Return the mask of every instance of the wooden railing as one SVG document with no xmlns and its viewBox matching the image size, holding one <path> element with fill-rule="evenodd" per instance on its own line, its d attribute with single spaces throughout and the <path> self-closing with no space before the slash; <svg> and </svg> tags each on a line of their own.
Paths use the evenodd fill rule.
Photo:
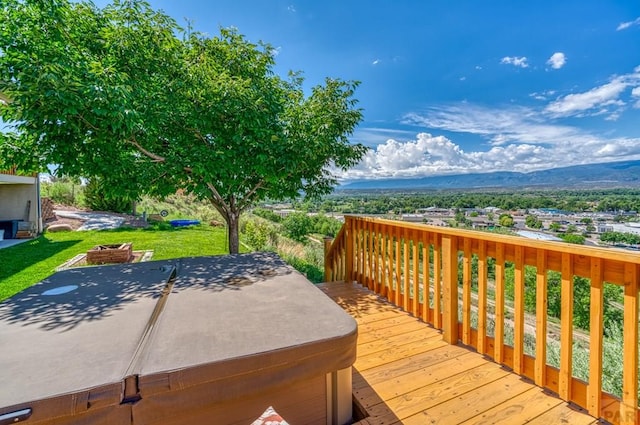
<svg viewBox="0 0 640 425">
<path fill-rule="evenodd" d="M 325 252 L 325 277 L 327 281 L 357 281 L 417 317 L 443 331 L 443 337 L 450 344 L 460 343 L 470 346 L 517 373 L 556 393 L 563 399 L 584 407 L 593 415 L 615 424 L 640 424 L 638 404 L 638 295 L 640 272 L 640 254 L 616 250 L 533 240 L 518 237 L 370 218 L 347 216 L 343 227 L 332 244 L 327 244 Z M 622 395 L 617 397 L 602 391 L 604 315 L 605 307 L 604 288 L 608 283 L 624 287 L 623 308 Z M 588 366 L 588 383 L 574 376 L 574 280 L 576 276 L 587 278 L 590 285 L 590 318 Z M 558 326 L 560 350 L 559 368 L 547 363 L 548 333 L 552 323 L 547 320 L 548 271 L 560 272 L 561 318 Z M 525 267 L 535 267 L 535 314 L 525 314 Z M 505 302 L 505 268 L 513 266 L 513 304 Z M 528 339 L 535 337 L 534 353 L 525 353 L 525 329 L 529 329 Z M 534 316 L 535 323 L 525 323 L 525 318 Z M 495 278 L 488 277 L 490 269 Z"/>
</svg>

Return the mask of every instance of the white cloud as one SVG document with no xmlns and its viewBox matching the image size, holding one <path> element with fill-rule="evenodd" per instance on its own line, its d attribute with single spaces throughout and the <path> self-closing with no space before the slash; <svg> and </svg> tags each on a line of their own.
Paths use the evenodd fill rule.
<svg viewBox="0 0 640 425">
<path fill-rule="evenodd" d="M 488 140 L 490 145 L 499 146 L 511 143 L 530 143 L 561 144 L 566 140 L 576 137 L 579 139 L 580 134 L 575 127 L 548 124 L 535 109 L 522 107 L 513 107 L 506 109 L 491 109 L 467 104 L 467 105 L 436 108 L 429 109 L 426 114 L 408 114 L 405 118 L 404 123 L 434 129 L 444 130 L 459 133 L 467 133 L 481 136 Z"/>
<path fill-rule="evenodd" d="M 553 89 L 528 95 L 547 103 L 537 106 L 523 106 L 511 105 L 500 108 L 489 108 L 466 102 L 431 107 L 419 113 L 405 114 L 400 124 L 415 127 L 415 131 L 388 129 L 380 127 L 359 128 L 354 135 L 354 139 L 372 148 L 359 165 L 340 176 L 344 178 L 385 178 L 501 171 L 514 171 L 527 172 L 573 165 L 626 160 L 640 160 L 640 136 L 616 137 L 615 133 L 597 132 L 561 122 L 564 117 L 585 117 L 602 116 L 604 120 L 615 121 L 629 108 L 640 108 L 640 65 L 631 73 L 611 77 L 608 82 L 584 92 L 561 96 L 550 102 L 557 94 Z M 475 144 L 472 149 L 464 148 L 461 142 L 471 138 L 485 140 L 484 144 Z"/>
<path fill-rule="evenodd" d="M 593 162 L 607 162 L 621 160 L 640 159 L 640 138 L 612 138 L 591 133 L 572 126 L 548 124 L 537 110 L 528 108 L 490 109 L 468 104 L 457 106 L 433 108 L 422 114 L 412 114 L 405 117 L 404 123 L 427 128 L 478 135 L 488 140 L 486 149 L 477 148 L 473 151 L 466 151 L 451 138 L 420 132 L 408 139 L 401 141 L 407 134 L 406 130 L 394 135 L 395 130 L 373 129 L 362 129 L 376 134 L 381 137 L 387 134 L 393 135 L 370 150 L 360 164 L 344 174 L 342 178 L 384 178 L 500 171 L 516 171 L 525 172 Z"/>
<path fill-rule="evenodd" d="M 635 19 L 636 20 L 620 23 L 616 29 L 618 31 L 624 30 L 632 26 L 636 25 L 640 25 L 640 17 L 639 17 Z"/>
<path fill-rule="evenodd" d="M 631 93 L 633 97 L 638 98 L 640 98 L 640 87 L 635 87 L 632 91 Z M 633 104 L 633 108 L 638 109 L 640 109 L 640 99 L 639 99 Z"/>
<path fill-rule="evenodd" d="M 291 12 L 292 13 L 296 13 L 297 10 L 296 9 L 294 5 L 290 5 L 287 7 L 287 11 Z"/>
<path fill-rule="evenodd" d="M 620 107 L 626 104 L 618 98 L 631 86 L 635 86 L 640 84 L 640 67 L 636 67 L 633 73 L 613 77 L 609 82 L 581 93 L 570 94 L 559 98 L 546 107 L 545 112 L 555 117 L 598 115 L 614 112 L 611 107 Z"/>
<path fill-rule="evenodd" d="M 475 69 L 478 70 L 482 70 L 483 69 L 482 66 L 477 65 L 476 67 L 475 65 Z"/>
<path fill-rule="evenodd" d="M 549 97 L 554 95 L 557 92 L 554 90 L 546 90 L 548 91 L 530 93 L 529 96 L 537 100 L 541 100 L 544 101 L 548 100 Z"/>
<path fill-rule="evenodd" d="M 466 79 L 466 77 L 464 76 L 462 77 L 460 77 L 459 80 L 461 81 L 465 81 Z"/>
<path fill-rule="evenodd" d="M 509 64 L 513 65 L 517 67 L 526 68 L 529 66 L 527 62 L 527 58 L 525 57 L 512 57 L 506 56 L 508 57 L 503 57 L 500 62 L 502 64 Z"/>
<path fill-rule="evenodd" d="M 381 61 L 380 59 L 376 59 L 372 62 L 372 66 L 373 64 L 374 66 L 379 64 Z"/>
<path fill-rule="evenodd" d="M 566 61 L 566 57 L 564 53 L 560 52 L 556 52 L 550 57 L 546 63 L 552 67 L 554 69 L 559 69 L 563 67 L 565 65 Z"/>
</svg>

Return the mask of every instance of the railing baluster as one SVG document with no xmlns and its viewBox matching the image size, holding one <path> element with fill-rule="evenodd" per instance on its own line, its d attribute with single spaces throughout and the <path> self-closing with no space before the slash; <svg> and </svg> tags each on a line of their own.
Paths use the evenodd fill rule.
<svg viewBox="0 0 640 425">
<path fill-rule="evenodd" d="M 393 252 L 393 237 L 390 228 L 387 234 L 388 239 L 387 243 L 388 251 L 388 258 L 387 262 L 388 266 L 388 291 L 387 298 L 390 302 L 395 299 L 393 281 L 394 272 L 393 267 L 394 263 Z"/>
<path fill-rule="evenodd" d="M 417 317 L 419 316 L 419 266 L 418 243 L 418 237 L 417 232 L 412 232 L 412 254 L 413 276 L 413 287 L 412 310 L 412 314 Z"/>
<path fill-rule="evenodd" d="M 387 274 L 388 266 L 388 262 L 387 257 L 388 253 L 387 246 L 387 230 L 385 225 L 382 225 L 380 231 L 380 242 L 382 250 L 381 265 L 380 277 L 381 281 L 380 294 L 385 297 L 388 297 L 388 286 L 387 282 L 388 272 Z"/>
<path fill-rule="evenodd" d="M 378 222 L 374 222 L 372 227 L 373 231 L 373 235 L 372 239 L 373 243 L 373 247 L 372 251 L 373 259 L 372 263 L 373 269 L 372 277 L 374 282 L 374 292 L 380 293 L 380 284 L 379 261 L 379 257 L 380 253 L 379 248 L 379 229 Z"/>
<path fill-rule="evenodd" d="M 638 390 L 638 277 L 637 265 L 626 263 L 624 270 L 624 310 L 623 355 L 623 374 L 622 401 L 620 409 L 621 424 L 626 425 L 637 424 Z"/>
<path fill-rule="evenodd" d="M 573 338 L 573 270 L 572 257 L 570 253 L 562 253 L 561 278 L 561 337 L 560 360 L 559 396 L 570 401 L 571 393 Z"/>
<path fill-rule="evenodd" d="M 442 291 L 441 288 L 442 265 L 441 260 L 441 236 L 437 233 L 434 237 L 434 248 L 433 252 L 434 262 L 434 295 L 433 299 L 434 307 L 434 326 L 438 329 L 442 329 L 441 302 Z"/>
<path fill-rule="evenodd" d="M 538 248 L 536 262 L 536 344 L 535 373 L 535 383 L 540 386 L 546 386 L 546 368 L 547 346 L 547 314 L 548 309 L 547 290 L 547 278 L 546 255 L 546 251 Z"/>
<path fill-rule="evenodd" d="M 443 275 L 443 311 L 444 315 L 443 332 L 445 341 L 450 344 L 458 344 L 458 268 L 457 264 L 458 254 L 456 237 L 447 235 L 442 237 L 442 259 Z"/>
<path fill-rule="evenodd" d="M 423 246 L 422 251 L 422 260 L 423 270 L 422 274 L 423 278 L 422 280 L 423 284 L 423 302 L 422 319 L 425 323 L 429 323 L 429 307 L 430 289 L 430 285 L 429 258 L 429 233 L 424 232 L 422 239 Z"/>
<path fill-rule="evenodd" d="M 514 371 L 519 374 L 523 374 L 524 369 L 524 292 L 525 279 L 524 277 L 524 246 L 515 246 L 515 268 L 514 283 L 515 287 L 514 294 L 514 346 Z"/>
<path fill-rule="evenodd" d="M 373 224 L 371 221 L 367 221 L 367 233 L 368 251 L 367 249 L 368 255 L 367 265 L 368 281 L 368 285 L 369 289 L 374 290 L 375 284 L 374 285 L 373 264 Z"/>
<path fill-rule="evenodd" d="M 471 250 L 471 239 L 465 238 L 463 242 L 463 279 L 462 283 L 463 287 L 463 297 L 462 301 L 463 307 L 462 314 L 463 312 L 463 329 L 462 340 L 464 344 L 469 345 L 471 344 L 471 291 L 472 287 L 471 264 L 472 257 Z"/>
<path fill-rule="evenodd" d="M 403 306 L 405 311 L 410 311 L 410 293 L 409 289 L 410 285 L 410 243 L 408 234 L 408 230 L 409 229 L 405 228 L 403 234 L 403 257 L 404 261 L 403 268 Z"/>
<path fill-rule="evenodd" d="M 401 298 L 401 256 L 400 233 L 397 228 L 394 229 L 395 247 L 395 304 L 400 307 L 402 307 Z"/>
<path fill-rule="evenodd" d="M 345 256 L 346 260 L 345 269 L 345 280 L 349 283 L 353 282 L 354 278 L 353 274 L 354 268 L 354 224 L 355 220 L 352 218 L 347 218 L 345 223 L 346 235 L 346 252 Z"/>
<path fill-rule="evenodd" d="M 486 241 L 479 241 L 478 254 L 478 322 L 477 329 L 478 339 L 477 348 L 480 353 L 484 355 L 488 351 L 486 345 L 487 323 L 487 266 Z"/>
<path fill-rule="evenodd" d="M 597 417 L 600 416 L 601 408 L 602 371 L 603 337 L 604 329 L 603 325 L 604 307 L 604 298 L 602 260 L 598 258 L 592 258 L 590 278 L 591 283 L 590 290 L 590 317 L 589 362 L 589 384 L 587 389 L 588 395 L 588 409 L 590 414 Z"/>
<path fill-rule="evenodd" d="M 501 243 L 497 243 L 496 246 L 495 283 L 495 315 L 494 338 L 494 360 L 499 363 L 504 362 L 504 322 L 505 318 L 504 313 L 504 268 L 505 264 L 504 255 L 504 245 Z"/>
<path fill-rule="evenodd" d="M 358 275 L 358 281 L 362 283 L 366 286 L 366 282 L 364 278 L 364 257 L 363 234 L 364 233 L 363 228 L 363 221 L 357 221 L 358 225 L 356 243 L 357 241 Z"/>
</svg>

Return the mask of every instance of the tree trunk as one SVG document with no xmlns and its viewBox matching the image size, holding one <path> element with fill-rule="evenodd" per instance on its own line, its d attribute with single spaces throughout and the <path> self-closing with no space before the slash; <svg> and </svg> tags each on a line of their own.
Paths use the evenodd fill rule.
<svg viewBox="0 0 640 425">
<path fill-rule="evenodd" d="M 232 254 L 239 254 L 239 223 L 240 213 L 232 213 L 227 216 L 228 235 L 229 253 Z"/>
</svg>

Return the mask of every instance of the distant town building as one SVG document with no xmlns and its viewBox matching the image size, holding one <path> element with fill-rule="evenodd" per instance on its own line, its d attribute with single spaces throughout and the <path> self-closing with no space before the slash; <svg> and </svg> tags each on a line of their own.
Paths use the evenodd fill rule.
<svg viewBox="0 0 640 425">
<path fill-rule="evenodd" d="M 424 221 L 424 215 L 422 214 L 403 214 L 401 215 L 401 219 L 402 221 L 411 222 L 420 222 L 420 223 Z"/>
<path fill-rule="evenodd" d="M 603 223 L 598 223 L 596 229 L 597 233 L 613 232 L 614 230 L 613 226 L 611 224 Z"/>
<path fill-rule="evenodd" d="M 293 209 L 281 209 L 277 210 L 273 210 L 273 214 L 274 213 L 279 216 L 279 217 L 284 218 L 291 214 L 297 212 Z"/>
<path fill-rule="evenodd" d="M 416 213 L 422 213 L 426 215 L 449 215 L 451 214 L 451 210 L 446 208 L 439 208 L 434 206 L 432 207 L 424 208 L 420 208 L 416 210 Z"/>
</svg>

